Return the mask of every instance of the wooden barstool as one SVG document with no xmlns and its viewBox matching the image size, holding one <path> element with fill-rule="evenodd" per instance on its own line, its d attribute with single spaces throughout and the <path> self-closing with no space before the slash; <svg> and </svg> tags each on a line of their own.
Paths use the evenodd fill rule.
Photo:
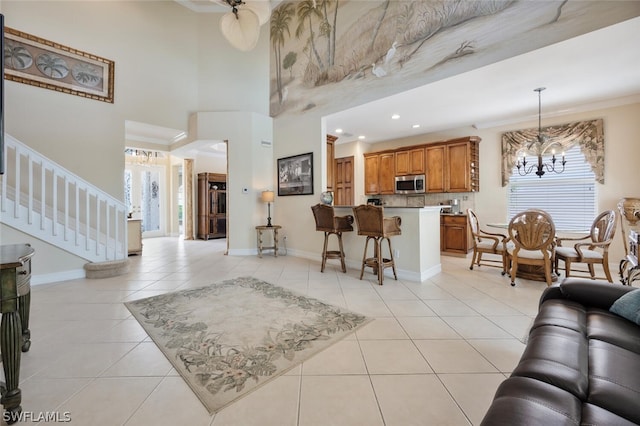
<svg viewBox="0 0 640 426">
<path fill-rule="evenodd" d="M 311 207 L 313 212 L 316 224 L 316 230 L 324 232 L 324 243 L 322 255 L 322 259 L 321 272 L 324 272 L 327 259 L 340 259 L 341 262 L 342 272 L 346 273 L 346 267 L 342 239 L 342 232 L 354 231 L 352 225 L 354 220 L 352 215 L 342 216 L 334 216 L 334 207 L 326 204 L 318 204 Z M 328 237 L 333 234 L 336 235 L 339 243 L 339 250 L 328 250 Z"/>
<path fill-rule="evenodd" d="M 390 238 L 392 236 L 401 235 L 401 218 L 398 216 L 389 217 L 385 218 L 383 207 L 370 205 L 361 205 L 353 208 L 354 213 L 358 229 L 358 235 L 362 235 L 367 236 L 362 263 L 360 279 L 362 279 L 365 266 L 371 267 L 378 276 L 378 281 L 379 285 L 383 285 L 383 280 L 384 268 L 391 267 L 393 271 L 394 277 L 397 280 L 396 270 Z M 389 257 L 385 258 L 382 253 L 382 242 L 385 238 L 388 243 Z M 368 244 L 371 239 L 374 243 L 374 253 L 372 257 L 367 257 Z"/>
</svg>

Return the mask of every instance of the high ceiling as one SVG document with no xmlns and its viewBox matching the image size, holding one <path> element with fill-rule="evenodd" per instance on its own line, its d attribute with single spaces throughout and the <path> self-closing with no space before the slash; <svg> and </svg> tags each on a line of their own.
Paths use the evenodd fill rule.
<svg viewBox="0 0 640 426">
<path fill-rule="evenodd" d="M 548 117 L 613 106 L 640 102 L 640 50 L 637 45 L 640 35 L 639 17 L 559 43 L 402 93 L 326 116 L 327 133 L 334 134 L 338 127 L 346 132 L 339 136 L 338 143 L 353 141 L 363 134 L 367 143 L 470 126 L 484 128 L 538 119 L 538 99 L 534 88 L 547 87 L 542 93 L 542 118 Z M 166 129 L 139 123 L 127 122 L 127 140 L 148 140 L 150 138 L 169 147 L 183 130 Z M 224 12 L 225 8 L 207 0 L 175 0 L 201 12 Z M 391 119 L 394 113 L 401 117 L 396 120 Z"/>
<path fill-rule="evenodd" d="M 547 117 L 612 106 L 640 102 L 640 49 L 636 46 L 640 36 L 640 17 L 465 73 L 445 79 L 402 93 L 327 116 L 327 133 L 336 135 L 335 130 L 341 127 L 346 133 L 337 142 L 355 141 L 359 135 L 364 135 L 367 143 L 469 126 L 484 128 L 537 119 L 538 109 L 538 96 L 534 88 L 547 87 L 542 93 L 542 117 Z M 392 114 L 400 115 L 399 119 L 391 119 Z M 421 127 L 412 128 L 415 123 Z"/>
</svg>

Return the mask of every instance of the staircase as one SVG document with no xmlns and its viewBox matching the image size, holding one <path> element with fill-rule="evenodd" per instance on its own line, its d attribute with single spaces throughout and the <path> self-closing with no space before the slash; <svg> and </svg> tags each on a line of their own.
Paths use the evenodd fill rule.
<svg viewBox="0 0 640 426">
<path fill-rule="evenodd" d="M 85 266 L 88 278 L 92 269 L 104 264 L 101 270 L 109 269 L 108 265 L 121 270 L 127 263 L 127 210 L 125 204 L 43 156 L 9 135 L 5 133 L 5 174 L 0 176 L 0 222 L 93 263 Z"/>
</svg>

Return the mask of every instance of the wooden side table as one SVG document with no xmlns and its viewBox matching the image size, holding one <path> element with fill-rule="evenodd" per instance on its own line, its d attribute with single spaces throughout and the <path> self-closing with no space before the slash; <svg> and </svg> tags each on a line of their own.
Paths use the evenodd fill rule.
<svg viewBox="0 0 640 426">
<path fill-rule="evenodd" d="M 30 245 L 26 244 L 0 245 L 0 311 L 2 315 L 0 326 L 0 346 L 3 368 L 6 382 L 2 387 L 2 396 L 0 401 L 7 412 L 3 417 L 9 424 L 16 422 L 21 411 L 21 391 L 19 387 L 19 380 L 21 353 L 29 350 L 30 344 L 29 318 L 30 304 L 30 292 L 31 258 L 35 251 Z"/>
<path fill-rule="evenodd" d="M 278 232 L 281 226 L 277 225 L 270 226 L 256 226 L 258 255 L 261 259 L 263 250 L 274 250 L 274 256 L 277 257 L 278 255 Z M 270 231 L 273 232 L 273 246 L 263 246 L 262 233 L 266 231 Z"/>
</svg>

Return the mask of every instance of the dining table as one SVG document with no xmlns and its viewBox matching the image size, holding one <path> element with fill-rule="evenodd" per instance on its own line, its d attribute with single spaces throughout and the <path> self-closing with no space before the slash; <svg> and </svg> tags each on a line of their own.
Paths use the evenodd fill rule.
<svg viewBox="0 0 640 426">
<path fill-rule="evenodd" d="M 523 264 L 518 266 L 518 270 L 516 276 L 519 278 L 545 282 L 546 278 L 544 266 Z M 589 231 L 575 230 L 556 230 L 555 239 L 570 237 L 585 237 L 589 235 Z M 486 223 L 488 227 L 508 230 L 509 226 L 509 223 Z M 558 282 L 558 276 L 555 272 L 554 268 L 552 266 L 551 277 L 552 282 Z M 505 236 L 509 238 L 508 234 L 506 231 Z"/>
</svg>

